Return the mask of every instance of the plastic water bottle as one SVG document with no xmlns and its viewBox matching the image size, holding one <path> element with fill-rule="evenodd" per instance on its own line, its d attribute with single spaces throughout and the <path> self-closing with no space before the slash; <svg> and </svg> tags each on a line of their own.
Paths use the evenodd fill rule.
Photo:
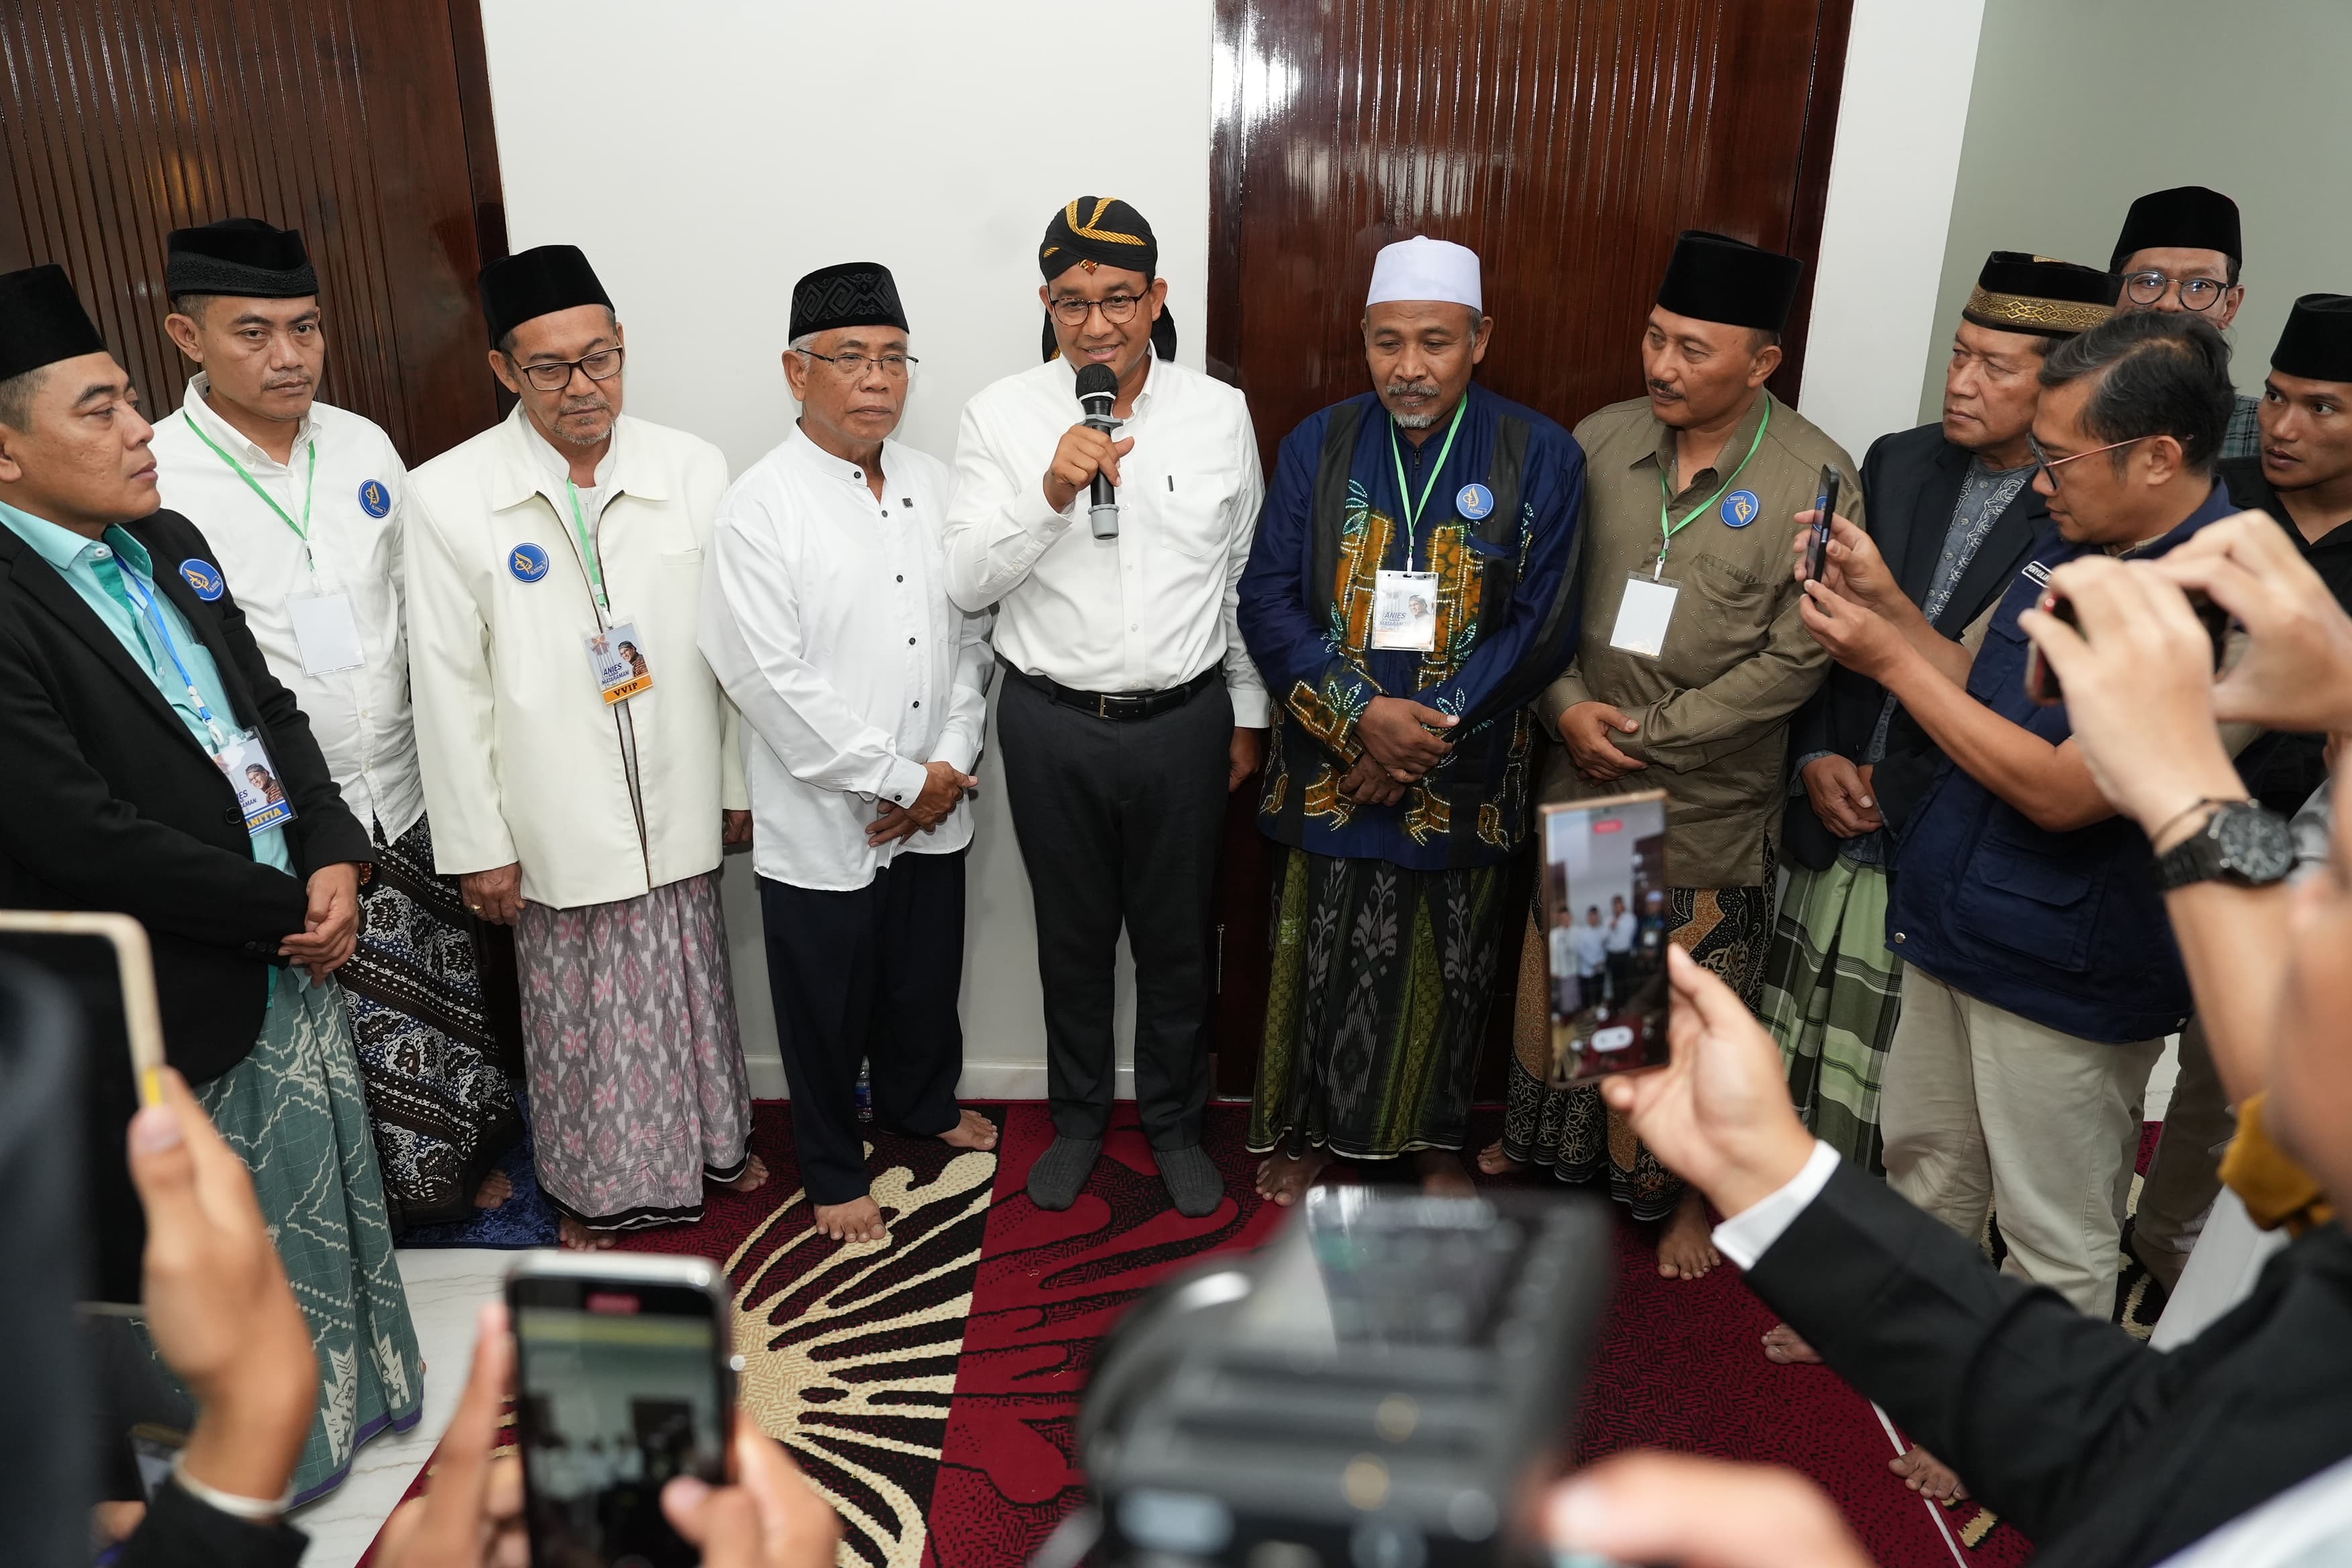
<svg viewBox="0 0 2352 1568">
<path fill-rule="evenodd" d="M 857 1120 L 862 1123 L 870 1122 L 873 1119 L 870 1071 L 870 1066 L 862 1060 L 856 1088 L 856 1101 Z"/>
</svg>

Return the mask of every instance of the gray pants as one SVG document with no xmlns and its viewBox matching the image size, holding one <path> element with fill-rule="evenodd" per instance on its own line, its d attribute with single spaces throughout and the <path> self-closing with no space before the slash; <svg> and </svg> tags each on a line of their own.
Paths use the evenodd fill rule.
<svg viewBox="0 0 2352 1568">
<path fill-rule="evenodd" d="M 2192 1018 L 2179 1034 L 2179 1072 L 2159 1142 L 2141 1190 L 2134 1228 L 2137 1253 L 2168 1291 L 2176 1285 L 2221 1187 L 2218 1169 L 2221 1150 L 2235 1132 L 2235 1117 L 2221 1084 L 2200 1019 Z"/>
<path fill-rule="evenodd" d="M 1057 1134 L 1099 1140 L 1108 1126 L 1118 1081 L 1113 1026 L 1116 945 L 1124 926 L 1136 969 L 1135 1083 L 1140 1120 L 1151 1146 L 1168 1150 L 1199 1144 L 1210 1079 L 1206 1025 L 1212 997 L 1209 948 L 1211 899 L 1226 806 L 1233 710 L 1223 687 L 1213 685 L 1173 711 L 1133 721 L 1108 721 L 1055 702 L 1015 673 L 1003 680 L 997 717 L 1011 813 L 1034 899 L 1046 1037 L 1051 1113 Z"/>
</svg>

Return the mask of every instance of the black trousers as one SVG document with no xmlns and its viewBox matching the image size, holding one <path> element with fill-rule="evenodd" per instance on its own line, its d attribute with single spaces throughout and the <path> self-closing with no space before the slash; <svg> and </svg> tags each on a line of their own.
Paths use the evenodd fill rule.
<svg viewBox="0 0 2352 1568">
<path fill-rule="evenodd" d="M 1011 811 L 1034 900 L 1046 1036 L 1051 1114 L 1058 1134 L 1088 1140 L 1102 1138 L 1112 1113 L 1117 1081 L 1113 1025 L 1116 945 L 1124 925 L 1136 971 L 1135 1080 L 1140 1120 L 1151 1146 L 1170 1150 L 1199 1143 L 1209 1084 L 1206 1026 L 1211 998 L 1209 937 L 1212 891 L 1226 806 L 1233 710 L 1223 686 L 1213 685 L 1176 710 L 1138 721 L 1108 721 L 1055 702 L 1016 675 L 1006 675 L 997 715 Z"/>
<path fill-rule="evenodd" d="M 813 1204 L 840 1205 L 867 1194 L 870 1184 L 855 1104 L 861 1058 L 868 1062 L 875 1125 L 913 1136 L 936 1136 L 955 1128 L 961 1114 L 955 1090 L 962 1062 L 958 1007 L 964 935 L 966 851 L 945 855 L 903 854 L 860 889 L 811 890 L 763 878 L 760 881 L 765 948 L 802 1180 Z"/>
</svg>

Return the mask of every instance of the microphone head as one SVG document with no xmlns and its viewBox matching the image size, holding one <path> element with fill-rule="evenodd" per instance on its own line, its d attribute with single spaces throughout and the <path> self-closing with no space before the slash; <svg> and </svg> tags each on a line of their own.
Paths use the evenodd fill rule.
<svg viewBox="0 0 2352 1568">
<path fill-rule="evenodd" d="M 1083 403 L 1094 397 L 1116 398 L 1118 391 L 1118 376 L 1109 365 L 1099 363 L 1090 363 L 1079 368 L 1076 374 L 1076 396 Z"/>
</svg>

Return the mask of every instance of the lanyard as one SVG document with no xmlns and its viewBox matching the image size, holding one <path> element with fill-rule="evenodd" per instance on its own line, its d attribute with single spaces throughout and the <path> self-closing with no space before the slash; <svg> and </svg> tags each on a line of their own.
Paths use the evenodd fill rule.
<svg viewBox="0 0 2352 1568">
<path fill-rule="evenodd" d="M 309 527 L 315 488 L 317 448 L 315 437 L 309 447 L 308 477 L 301 521 L 298 522 L 256 479 L 237 460 L 214 441 L 196 420 L 190 418 L 187 425 L 281 520 L 307 547 L 310 542 Z"/>
<path fill-rule="evenodd" d="M 160 615 L 151 595 L 139 585 L 133 574 L 123 566 L 118 552 L 117 574 L 136 605 L 161 637 L 167 653 L 182 679 L 186 693 L 197 714 L 213 737 L 216 752 L 227 746 L 227 738 L 199 690 L 194 679 L 181 656 L 166 622 Z"/>
<path fill-rule="evenodd" d="M 1457 405 L 1439 454 L 1430 469 L 1417 505 L 1411 494 L 1405 477 L 1392 420 L 1389 430 L 1392 458 L 1408 530 L 1408 547 L 1405 569 L 1410 571 L 1412 566 L 1419 517 L 1423 514 L 1437 479 L 1444 467 L 1466 408 L 1468 399 L 1466 394 Z"/>
<path fill-rule="evenodd" d="M 596 604 L 600 610 L 609 610 L 601 563 L 594 540 L 584 522 L 577 486 L 567 477 L 566 482 L 573 525 Z"/>
<path fill-rule="evenodd" d="M 1767 395 L 1758 430 L 1747 453 L 1712 497 L 1691 509 L 1681 521 L 1668 523 L 1672 493 L 1665 471 L 1661 468 L 1659 479 L 1662 492 L 1661 511 L 1661 548 L 1654 567 L 1654 582 L 1660 579 L 1672 538 L 1695 517 L 1715 506 L 1730 488 L 1758 450 L 1769 426 L 1770 401 Z"/>
</svg>

